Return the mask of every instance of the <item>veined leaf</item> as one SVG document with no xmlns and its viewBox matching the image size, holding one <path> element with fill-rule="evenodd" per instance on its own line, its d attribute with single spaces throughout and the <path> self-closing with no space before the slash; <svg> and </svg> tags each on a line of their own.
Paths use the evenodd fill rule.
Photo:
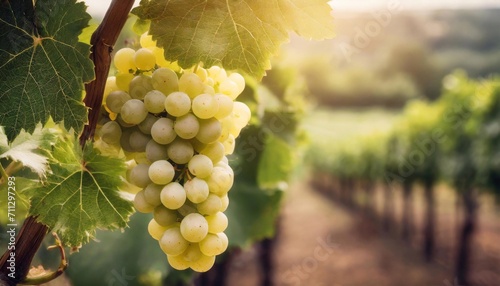
<svg viewBox="0 0 500 286">
<path fill-rule="evenodd" d="M 99 25 L 97 21 L 95 21 L 91 20 L 88 26 L 84 28 L 78 38 L 79 42 L 90 44 L 92 35 L 95 32 Z"/>
<path fill-rule="evenodd" d="M 32 135 L 22 130 L 18 136 L 9 144 L 6 136 L 2 127 L 0 127 L 0 158 L 8 158 L 11 160 L 20 162 L 24 166 L 29 168 L 40 177 L 44 177 L 45 173 L 48 168 L 48 158 L 40 151 L 49 147 L 52 141 L 55 136 L 52 129 L 44 128 L 39 124 Z"/>
<path fill-rule="evenodd" d="M 91 16 L 85 12 L 86 8 L 83 2 L 76 3 L 76 0 L 38 1 L 25 0 L 9 0 L 0 2 L 0 67 L 0 125 L 4 126 L 9 141 L 13 140 L 22 128 L 31 133 L 40 121 L 43 125 L 51 115 L 55 122 L 63 121 L 67 129 L 73 128 L 79 132 L 86 121 L 86 109 L 81 100 L 82 95 L 83 83 L 91 80 L 94 75 L 92 62 L 89 58 L 90 46 L 78 41 L 78 36 L 87 25 Z"/>
<path fill-rule="evenodd" d="M 59 234 L 64 243 L 69 246 L 79 246 L 94 237 L 96 229 L 113 229 L 126 227 L 130 215 L 133 211 L 131 202 L 123 198 L 118 190 L 121 183 L 120 175 L 125 171 L 125 166 L 122 160 L 101 155 L 98 150 L 94 148 L 92 144 L 88 144 L 82 151 L 73 135 L 66 135 L 54 145 L 50 165 L 52 172 L 47 178 L 47 182 L 32 191 L 30 214 L 38 217 L 39 221 L 47 225 Z"/>
<path fill-rule="evenodd" d="M 240 181 L 235 184 L 229 194 L 230 204 L 226 214 L 229 218 L 229 225 L 226 231 L 231 245 L 241 247 L 247 246 L 251 243 L 259 240 L 273 236 L 276 226 L 276 220 L 279 214 L 281 199 L 284 193 L 279 190 L 262 190 L 255 184 Z"/>
<path fill-rule="evenodd" d="M 276 188 L 283 183 L 287 183 L 294 168 L 294 159 L 293 157 L 294 153 L 291 146 L 284 140 L 273 134 L 268 134 L 266 140 L 264 149 L 260 158 L 257 174 L 257 181 L 259 186 L 263 188 Z"/>
<path fill-rule="evenodd" d="M 172 61 L 177 60 L 181 67 L 186 68 L 201 62 L 208 66 L 220 63 L 226 69 L 240 69 L 256 77 L 262 77 L 266 69 L 270 68 L 270 57 L 277 52 L 281 44 L 288 40 L 288 32 L 293 31 L 304 37 L 316 39 L 321 39 L 333 37 L 332 19 L 330 13 L 331 9 L 325 0 L 241 0 L 233 1 L 211 0 L 142 0 L 141 5 L 132 11 L 143 20 L 150 20 L 151 24 L 149 32 L 157 42 L 159 46 L 164 48 L 166 59 Z"/>
</svg>

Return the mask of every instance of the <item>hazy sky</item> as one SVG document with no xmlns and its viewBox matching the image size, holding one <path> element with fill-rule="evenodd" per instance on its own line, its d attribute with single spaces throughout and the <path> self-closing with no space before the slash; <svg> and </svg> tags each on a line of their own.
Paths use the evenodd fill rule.
<svg viewBox="0 0 500 286">
<path fill-rule="evenodd" d="M 358 10 L 375 9 L 384 7 L 393 2 L 397 2 L 401 3 L 401 7 L 405 9 L 424 9 L 447 8 L 455 9 L 460 8 L 494 7 L 500 7 L 500 0 L 334 0 L 330 3 L 335 9 L 342 10 Z M 96 15 L 103 15 L 112 0 L 84 0 L 89 7 L 89 13 Z M 140 1 L 136 0 L 136 6 Z"/>
<path fill-rule="evenodd" d="M 83 0 L 87 5 L 89 8 L 88 7 L 88 12 L 93 15 L 104 15 L 105 12 L 111 2 L 111 0 Z M 135 0 L 135 5 L 139 5 L 140 0 Z M 81 1 L 83 1 L 82 0 L 78 0 Z"/>
<path fill-rule="evenodd" d="M 400 3 L 404 9 L 435 9 L 446 8 L 450 9 L 467 8 L 490 7 L 500 7 L 500 0 L 335 0 L 330 2 L 330 3 L 334 9 L 353 9 L 358 10 L 380 8 L 388 5 L 392 3 Z"/>
</svg>

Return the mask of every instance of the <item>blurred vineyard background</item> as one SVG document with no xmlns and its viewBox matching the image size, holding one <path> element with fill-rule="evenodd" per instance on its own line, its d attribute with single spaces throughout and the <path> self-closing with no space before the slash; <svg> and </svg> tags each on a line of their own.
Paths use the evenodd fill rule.
<svg viewBox="0 0 500 286">
<path fill-rule="evenodd" d="M 500 93 L 500 9 L 417 10 L 390 9 L 384 8 L 367 12 L 334 11 L 337 38 L 329 41 L 311 42 L 294 38 L 285 46 L 261 84 L 250 83 L 242 98 L 256 113 L 253 124 L 242 133 L 236 153 L 231 159 L 237 178 L 228 212 L 230 220 L 237 216 L 238 225 L 230 224 L 229 234 L 233 247 L 211 272 L 199 277 L 192 283 L 198 285 L 239 285 L 394 286 L 398 285 L 433 286 L 500 286 Z M 192 273 L 170 274 L 163 255 L 144 229 L 150 218 L 135 213 L 130 228 L 123 233 L 99 233 L 96 240 L 70 258 L 70 267 L 62 280 L 53 281 L 58 285 L 184 285 Z M 121 45 L 130 45 L 136 38 L 131 32 L 122 34 Z M 56 256 L 42 251 L 40 260 L 57 265 Z"/>
</svg>

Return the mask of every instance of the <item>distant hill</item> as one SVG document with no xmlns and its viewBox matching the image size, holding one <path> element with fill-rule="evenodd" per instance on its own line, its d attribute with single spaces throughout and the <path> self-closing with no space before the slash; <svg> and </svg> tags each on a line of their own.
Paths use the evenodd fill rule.
<svg viewBox="0 0 500 286">
<path fill-rule="evenodd" d="M 439 96 L 442 77 L 458 68 L 463 69 L 472 77 L 486 77 L 492 74 L 500 74 L 500 9 L 476 10 L 400 11 L 396 9 L 367 13 L 340 12 L 335 14 L 336 39 L 320 42 L 312 42 L 296 39 L 286 46 L 284 54 L 277 65 L 291 65 L 299 68 L 306 81 L 311 92 L 319 102 L 337 107 L 377 105 L 389 107 L 401 107 L 409 98 L 422 97 L 433 99 Z"/>
</svg>

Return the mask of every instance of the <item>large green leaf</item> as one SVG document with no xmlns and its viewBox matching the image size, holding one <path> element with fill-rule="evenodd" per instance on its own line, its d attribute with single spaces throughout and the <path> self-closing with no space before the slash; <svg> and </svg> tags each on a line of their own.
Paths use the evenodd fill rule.
<svg viewBox="0 0 500 286">
<path fill-rule="evenodd" d="M 82 95 L 83 83 L 89 81 L 93 78 L 93 62 L 89 59 L 90 49 L 89 45 L 78 42 L 78 36 L 87 25 L 90 17 L 86 12 L 86 7 L 83 2 L 76 3 L 76 0 L 39 1 L 25 0 L 0 1 L 0 71 L 0 125 L 4 126 L 9 142 L 24 128 L 28 132 L 32 132 L 39 122 L 45 123 L 51 115 L 55 122 L 64 121 L 66 129 L 73 128 L 79 132 L 86 120 L 86 109 L 82 102 Z"/>
<path fill-rule="evenodd" d="M 261 190 L 257 185 L 247 182 L 238 181 L 229 193 L 230 203 L 229 207 L 225 213 L 229 218 L 229 225 L 226 231 L 231 245 L 241 247 L 247 246 L 256 241 L 273 236 L 275 231 L 277 215 L 279 215 L 281 200 L 284 192 L 277 190 Z"/>
<path fill-rule="evenodd" d="M 96 229 L 113 229 L 126 227 L 130 215 L 133 211 L 131 202 L 122 197 L 118 190 L 122 182 L 120 176 L 125 170 L 125 166 L 122 160 L 101 155 L 90 143 L 82 151 L 77 142 L 75 136 L 67 135 L 55 144 L 51 154 L 50 165 L 52 172 L 47 178 L 47 182 L 32 191 L 30 214 L 38 217 L 39 221 L 47 225 L 60 234 L 61 238 L 66 245 L 77 246 L 87 242 L 94 237 Z"/>
<path fill-rule="evenodd" d="M 129 223 L 130 227 L 123 232 L 96 231 L 96 241 L 93 241 L 83 246 L 81 251 L 72 255 L 70 266 L 65 273 L 71 280 L 73 286 L 102 285 L 155 285 L 153 284 L 139 283 L 148 273 L 156 273 L 164 275 L 171 269 L 168 265 L 166 256 L 159 247 L 158 242 L 151 237 L 147 231 L 148 224 L 151 219 L 151 214 L 146 214 L 136 213 L 131 218 Z M 83 272 L 92 273 L 92 275 L 82 275 Z M 105 255 L 102 254 L 105 249 Z"/>
<path fill-rule="evenodd" d="M 254 76 L 261 77 L 270 66 L 270 57 L 277 52 L 281 44 L 288 40 L 288 32 L 293 31 L 306 38 L 321 39 L 334 37 L 331 13 L 326 0 L 243 0 L 233 1 L 211 0 L 142 0 L 141 5 L 132 11 L 143 20 L 151 20 L 150 32 L 157 41 L 159 46 L 165 48 L 165 58 L 172 61 L 177 60 L 182 67 L 186 68 L 201 62 L 208 66 L 215 64 L 220 64 L 227 69 L 240 69 Z"/>
<path fill-rule="evenodd" d="M 258 185 L 264 188 L 274 188 L 279 187 L 280 183 L 287 183 L 294 168 L 294 153 L 291 146 L 285 141 L 276 135 L 269 133 L 266 138 L 265 146 L 258 165 L 257 178 Z"/>
</svg>

